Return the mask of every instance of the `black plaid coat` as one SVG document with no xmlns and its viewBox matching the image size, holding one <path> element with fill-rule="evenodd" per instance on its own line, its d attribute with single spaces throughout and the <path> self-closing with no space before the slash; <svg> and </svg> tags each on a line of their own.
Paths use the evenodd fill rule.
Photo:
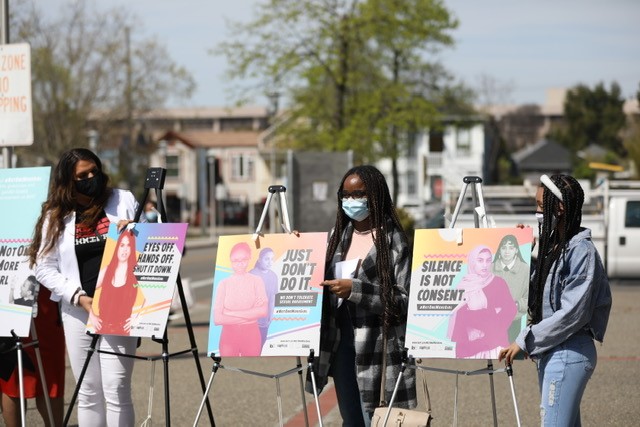
<svg viewBox="0 0 640 427">
<path fill-rule="evenodd" d="M 371 413 L 379 405 L 382 368 L 383 336 L 382 319 L 383 308 L 380 292 L 380 284 L 376 269 L 377 253 L 375 245 L 363 261 L 357 277 L 353 281 L 352 293 L 344 304 L 347 304 L 354 329 L 357 380 L 365 409 Z M 314 361 L 314 370 L 317 388 L 320 392 L 327 383 L 327 378 L 331 373 L 331 364 L 340 340 L 340 333 L 336 318 L 337 297 L 325 288 L 323 296 L 323 309 L 321 331 L 320 353 Z M 393 269 L 392 280 L 395 279 L 394 294 L 405 320 L 407 314 L 411 262 L 410 251 L 405 236 L 401 233 L 389 221 L 386 233 L 390 243 L 391 255 L 391 264 L 388 268 Z M 385 401 L 389 403 L 396 382 L 399 377 L 405 338 L 406 320 L 402 323 L 389 329 L 387 339 L 387 347 L 386 392 Z M 400 382 L 394 403 L 396 407 L 412 408 L 416 406 L 415 371 L 411 369 L 406 369 Z M 325 276 L 329 279 L 333 278 L 335 263 L 344 259 L 339 245 L 331 262 L 327 267 Z M 354 228 L 350 223 L 342 235 L 344 247 L 348 248 Z M 307 390 L 313 392 L 312 384 L 307 380 Z"/>
</svg>

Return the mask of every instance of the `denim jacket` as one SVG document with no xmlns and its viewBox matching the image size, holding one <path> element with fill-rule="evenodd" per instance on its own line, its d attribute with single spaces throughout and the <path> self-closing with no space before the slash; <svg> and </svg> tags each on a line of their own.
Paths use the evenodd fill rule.
<svg viewBox="0 0 640 427">
<path fill-rule="evenodd" d="M 539 356 L 564 342 L 574 335 L 587 332 L 596 340 L 602 342 L 605 334 L 612 302 L 612 297 L 608 279 L 601 259 L 591 239 L 591 231 L 585 227 L 568 242 L 566 253 L 559 258 L 557 270 L 552 266 L 544 287 L 542 320 L 538 324 L 530 325 L 520 333 L 515 342 L 531 356 Z"/>
</svg>

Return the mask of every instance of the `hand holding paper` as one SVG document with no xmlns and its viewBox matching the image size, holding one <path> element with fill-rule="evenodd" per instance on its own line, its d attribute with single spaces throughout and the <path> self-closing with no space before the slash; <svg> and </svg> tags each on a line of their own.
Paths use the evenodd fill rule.
<svg viewBox="0 0 640 427">
<path fill-rule="evenodd" d="M 336 263 L 335 268 L 335 275 L 336 279 L 325 281 L 321 284 L 328 286 L 330 291 L 339 297 L 338 304 L 338 308 L 342 303 L 343 299 L 348 298 L 351 293 L 352 284 L 352 280 L 349 280 L 356 276 L 361 260 L 359 259 L 354 259 L 352 260 L 348 260 Z"/>
</svg>

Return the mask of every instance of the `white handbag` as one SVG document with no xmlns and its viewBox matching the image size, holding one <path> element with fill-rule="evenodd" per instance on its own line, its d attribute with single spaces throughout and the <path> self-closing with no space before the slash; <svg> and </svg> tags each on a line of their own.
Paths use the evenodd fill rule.
<svg viewBox="0 0 640 427">
<path fill-rule="evenodd" d="M 371 427 L 384 427 L 388 426 L 403 427 L 429 427 L 433 418 L 428 387 L 424 373 L 421 374 L 427 411 L 426 412 L 401 408 L 388 407 L 385 402 L 386 368 L 387 347 L 386 334 L 383 334 L 384 345 L 383 354 L 382 374 L 380 396 L 380 406 L 375 409 L 372 419 Z"/>
</svg>

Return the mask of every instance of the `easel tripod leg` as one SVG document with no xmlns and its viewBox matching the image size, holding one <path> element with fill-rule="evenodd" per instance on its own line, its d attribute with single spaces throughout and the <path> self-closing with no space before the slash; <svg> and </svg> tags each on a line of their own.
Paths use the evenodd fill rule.
<svg viewBox="0 0 640 427">
<path fill-rule="evenodd" d="M 305 425 L 309 427 L 308 411 L 307 411 L 305 395 L 303 378 L 303 374 L 301 358 L 298 356 L 296 359 L 297 363 L 299 380 L 301 395 L 302 406 L 303 408 L 305 420 Z"/>
<path fill-rule="evenodd" d="M 396 397 L 399 386 L 403 376 L 406 369 L 406 362 L 403 361 L 394 389 L 390 400 L 388 406 L 382 426 L 386 426 L 391 412 L 392 407 Z M 384 371 L 382 375 L 385 375 Z M 385 393 L 386 395 L 386 390 Z"/>
<path fill-rule="evenodd" d="M 512 398 L 514 405 L 515 414 L 517 422 L 517 426 L 519 427 L 521 426 L 521 422 L 519 412 L 515 390 L 515 387 L 513 377 L 513 371 L 512 366 L 510 363 L 506 365 L 506 371 L 509 378 L 512 396 Z"/>
<path fill-rule="evenodd" d="M 457 427 L 458 423 L 457 424 L 458 418 L 458 400 L 459 378 L 459 373 L 456 372 L 455 384 L 454 395 L 454 405 L 453 426 Z"/>
<path fill-rule="evenodd" d="M 493 421 L 494 427 L 497 427 L 498 423 L 497 420 L 497 416 L 494 385 L 493 370 L 493 364 L 491 359 L 488 359 L 487 366 L 489 378 L 490 385 L 491 401 L 492 407 Z"/>
<path fill-rule="evenodd" d="M 282 404 L 279 378 L 275 376 L 276 386 L 276 395 L 278 411 L 279 421 L 279 427 L 283 427 L 283 421 Z"/>
<path fill-rule="evenodd" d="M 20 411 L 21 423 L 22 427 L 25 427 L 26 409 L 23 375 L 22 353 L 23 349 L 22 341 L 18 336 L 12 328 L 11 333 L 15 341 L 15 347 L 17 355 L 18 365 L 19 396 L 20 400 Z"/>
<path fill-rule="evenodd" d="M 315 375 L 313 370 L 314 352 L 312 349 L 308 358 L 308 368 L 312 383 L 314 397 L 315 401 L 318 420 L 320 427 L 323 427 L 322 417 L 320 408 L 316 382 L 315 379 Z M 307 421 L 307 427 L 309 424 L 307 419 Z"/>
<path fill-rule="evenodd" d="M 177 286 L 184 318 L 187 326 L 187 330 L 194 359 L 201 387 L 205 397 L 208 395 L 205 392 L 206 387 L 203 373 L 199 358 L 197 345 L 188 308 L 180 274 L 178 274 L 177 281 Z M 207 397 L 205 401 L 209 417 L 210 425 L 215 427 L 215 423 L 210 402 Z"/>
<path fill-rule="evenodd" d="M 31 332 L 33 340 L 35 344 L 34 349 L 40 377 L 42 385 L 43 393 L 45 401 L 45 405 L 47 410 L 47 415 L 49 419 L 50 425 L 55 425 L 49 394 L 49 390 L 44 373 L 38 339 L 36 328 L 34 323 L 32 321 L 31 326 Z"/>
<path fill-rule="evenodd" d="M 204 393 L 203 398 L 200 404 L 193 426 L 196 427 L 198 423 L 203 409 L 206 401 L 208 403 L 208 395 L 212 385 L 214 377 L 220 365 L 221 358 L 217 357 L 213 357 L 214 363 L 212 368 L 212 372 L 207 383 Z"/>
<path fill-rule="evenodd" d="M 153 399 L 155 383 L 155 366 L 156 360 L 152 360 L 150 370 L 150 383 L 149 387 L 148 406 L 147 416 L 140 425 L 145 426 L 151 425 L 152 413 Z"/>
</svg>

